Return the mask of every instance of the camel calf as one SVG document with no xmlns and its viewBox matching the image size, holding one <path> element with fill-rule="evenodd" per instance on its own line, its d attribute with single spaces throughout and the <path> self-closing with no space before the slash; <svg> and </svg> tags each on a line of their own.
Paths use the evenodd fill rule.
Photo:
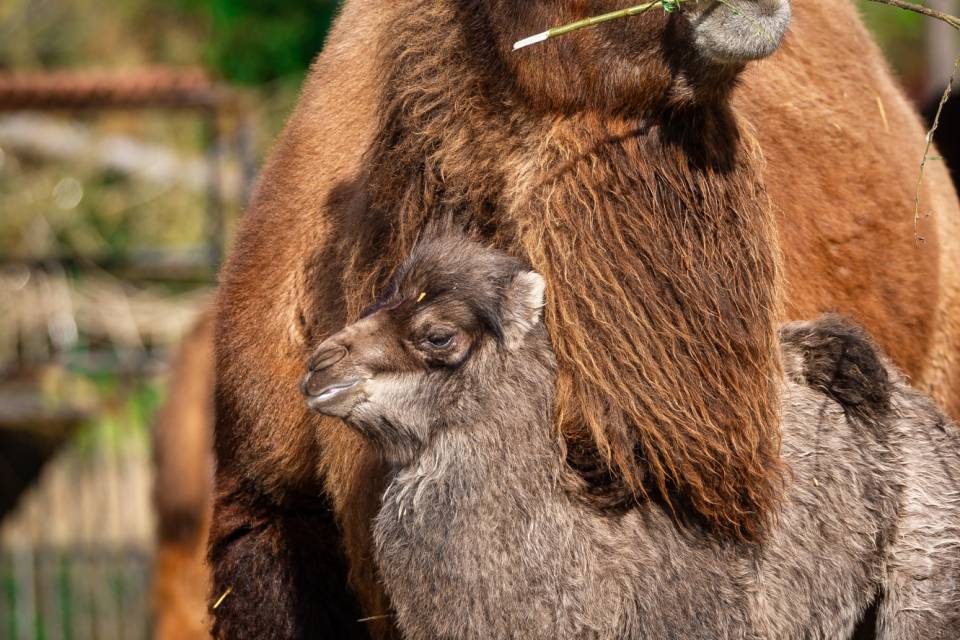
<svg viewBox="0 0 960 640">
<path fill-rule="evenodd" d="M 555 361 L 542 319 L 545 281 L 514 258 L 449 235 L 420 243 L 393 279 L 390 292 L 358 321 L 323 342 L 311 361 L 302 387 L 312 410 L 341 418 L 378 449 L 392 470 L 374 526 L 375 560 L 406 638 L 848 638 L 870 605 L 877 604 L 877 637 L 887 639 L 954 639 L 960 626 L 960 441 L 954 424 L 906 382 L 859 328 L 835 316 L 786 325 L 779 334 L 786 376 L 782 383 L 782 455 L 789 469 L 776 522 L 760 542 L 748 543 L 712 534 L 678 498 L 671 506 L 651 500 L 620 512 L 602 512 L 583 499 L 583 481 L 567 469 L 562 441 L 553 425 Z"/>
</svg>

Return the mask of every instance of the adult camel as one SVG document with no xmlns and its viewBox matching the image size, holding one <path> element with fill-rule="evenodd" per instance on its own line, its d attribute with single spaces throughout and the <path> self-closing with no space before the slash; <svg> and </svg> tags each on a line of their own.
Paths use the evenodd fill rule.
<svg viewBox="0 0 960 640">
<path fill-rule="evenodd" d="M 210 547 L 214 635 L 232 638 L 362 636 L 362 619 L 378 637 L 393 633 L 389 608 L 370 561 L 370 526 L 389 470 L 355 434 L 307 413 L 297 390 L 304 359 L 324 338 L 357 317 L 432 216 L 451 213 L 469 232 L 530 261 L 555 293 L 545 313 L 559 363 L 556 412 L 572 464 L 590 482 L 596 506 L 628 508 L 632 499 L 680 502 L 719 536 L 758 538 L 777 511 L 785 475 L 778 455 L 776 326 L 781 319 L 838 311 L 863 324 L 898 365 L 955 416 L 960 412 L 960 211 L 948 176 L 935 162 L 928 167 L 916 240 L 912 208 L 923 130 L 848 1 L 797 4 L 790 32 L 775 55 L 757 64 L 780 40 L 787 0 L 742 0 L 739 12 L 709 1 L 669 14 L 658 12 L 558 39 L 519 54 L 510 51 L 512 41 L 551 25 L 617 7 L 617 2 L 466 0 L 347 1 L 265 170 L 222 277 L 216 331 L 216 480 Z"/>
</svg>

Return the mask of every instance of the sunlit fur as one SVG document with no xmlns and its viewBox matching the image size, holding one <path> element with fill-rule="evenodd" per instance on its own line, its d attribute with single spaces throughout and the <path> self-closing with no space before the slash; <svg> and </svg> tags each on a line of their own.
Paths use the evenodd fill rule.
<svg viewBox="0 0 960 640">
<path fill-rule="evenodd" d="M 319 344 L 359 314 L 411 243 L 416 219 L 451 204 L 480 237 L 536 263 L 555 295 L 547 314 L 550 335 L 579 342 L 555 347 L 589 363 L 588 372 L 615 371 L 629 356 L 590 363 L 610 353 L 589 331 L 560 325 L 592 318 L 593 299 L 603 319 L 612 317 L 610 297 L 623 291 L 626 320 L 649 295 L 627 300 L 638 288 L 633 246 L 660 251 L 682 220 L 716 222 L 722 196 L 737 195 L 756 172 L 768 200 L 774 230 L 754 243 L 781 249 L 785 286 L 773 301 L 786 318 L 810 318 L 832 309 L 854 317 L 868 329 L 896 363 L 950 412 L 960 413 L 960 209 L 942 164 L 929 162 L 922 194 L 921 244 L 914 242 L 913 213 L 918 157 L 903 150 L 923 148 L 924 131 L 848 0 L 794 3 L 791 29 L 778 52 L 760 63 L 712 69 L 691 46 L 686 16 L 659 12 L 582 31 L 511 55 L 511 42 L 564 20 L 625 5 L 610 1 L 348 0 L 260 179 L 249 214 L 243 218 L 232 255 L 222 271 L 217 320 L 217 481 L 211 545 L 214 602 L 229 587 L 232 593 L 214 613 L 216 635 L 235 638 L 357 635 L 360 617 L 379 638 L 391 634 L 390 607 L 372 561 L 370 527 L 387 473 L 376 450 L 354 432 L 308 412 L 298 391 L 304 362 Z M 672 477 L 666 484 L 676 506 L 687 508 L 687 496 L 742 494 L 763 512 L 743 513 L 744 499 L 705 507 L 718 531 L 760 531 L 777 508 L 776 457 L 768 455 L 777 432 L 753 425 L 720 435 L 711 424 L 676 425 L 666 448 L 652 449 L 662 460 L 687 461 L 697 440 L 730 440 L 728 471 L 707 459 L 691 482 Z M 614 459 L 629 460 L 636 442 L 651 431 L 615 423 L 597 438 L 568 399 L 590 393 L 561 365 L 560 407 L 565 407 L 565 445 L 598 506 L 630 507 L 638 497 L 598 452 L 606 442 Z M 683 323 L 710 324 L 709 293 L 696 293 Z M 693 179 L 697 172 L 718 178 L 726 175 L 718 157 L 732 159 L 729 187 Z M 760 224 L 749 202 L 728 207 L 750 224 Z M 703 401 L 663 403 L 666 408 L 721 406 L 706 394 Z M 775 344 L 771 323 L 760 322 L 769 335 L 749 338 L 750 344 Z M 614 276 L 600 288 L 585 284 L 603 279 L 588 268 L 601 266 Z M 674 363 L 643 363 L 659 381 L 676 379 L 656 368 Z M 718 377 L 743 354 L 714 361 Z M 660 168 L 677 156 L 696 171 Z M 712 377 L 690 376 L 687 397 Z M 634 215 L 652 224 L 639 240 Z M 596 255 L 624 240 L 629 251 Z M 742 490 L 723 480 L 758 480 Z M 764 259 L 754 266 L 763 278 L 772 265 Z M 657 499 L 656 476 L 643 481 Z M 612 398 L 618 411 L 634 396 Z M 343 588 L 347 565 L 352 593 Z"/>
<path fill-rule="evenodd" d="M 452 238 L 414 252 L 396 288 L 414 290 L 460 269 L 438 306 L 479 302 L 502 313 L 496 324 L 517 337 L 509 344 L 472 317 L 461 328 L 473 336 L 468 355 L 455 366 L 422 366 L 395 372 L 390 355 L 412 342 L 407 314 L 442 315 L 442 311 L 379 312 L 360 329 L 347 328 L 329 340 L 350 345 L 345 361 L 377 363 L 370 384 L 391 386 L 386 403 L 377 392 L 355 391 L 348 402 L 320 404 L 320 410 L 341 417 L 385 454 L 392 472 L 374 528 L 376 560 L 403 635 L 410 640 L 444 638 L 663 638 L 848 639 L 867 608 L 877 600 L 876 637 L 882 640 L 952 640 L 960 623 L 960 432 L 926 398 L 910 388 L 859 328 L 835 316 L 787 325 L 780 334 L 785 370 L 782 418 L 784 459 L 790 471 L 785 498 L 765 539 L 761 543 L 727 542 L 673 512 L 649 502 L 617 515 L 599 512 L 583 501 L 582 487 L 564 463 L 563 443 L 551 425 L 556 367 L 540 317 L 542 289 L 533 290 L 518 265 L 512 282 L 480 292 L 470 285 L 480 272 L 502 281 L 493 253 Z M 338 364 L 329 380 L 352 374 L 353 365 Z"/>
</svg>

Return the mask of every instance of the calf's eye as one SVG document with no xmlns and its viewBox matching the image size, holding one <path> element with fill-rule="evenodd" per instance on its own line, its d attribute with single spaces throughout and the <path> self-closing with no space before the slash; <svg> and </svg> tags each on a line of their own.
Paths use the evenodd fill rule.
<svg viewBox="0 0 960 640">
<path fill-rule="evenodd" d="M 448 347 L 452 342 L 454 338 L 454 334 L 441 334 L 427 337 L 425 341 L 426 346 L 436 349 L 440 349 Z"/>
</svg>

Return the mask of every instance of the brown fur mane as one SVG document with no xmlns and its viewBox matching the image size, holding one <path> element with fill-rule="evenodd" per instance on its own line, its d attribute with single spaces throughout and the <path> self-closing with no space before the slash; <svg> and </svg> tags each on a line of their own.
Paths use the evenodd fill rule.
<svg viewBox="0 0 960 640">
<path fill-rule="evenodd" d="M 583 466 L 609 465 L 614 481 L 638 496 L 649 492 L 666 499 L 675 492 L 719 530 L 755 538 L 779 501 L 781 473 L 778 428 L 780 365 L 776 337 L 780 281 L 776 232 L 759 174 L 761 161 L 757 149 L 723 100 L 663 102 L 637 114 L 601 111 L 548 115 L 518 101 L 514 89 L 489 70 L 502 64 L 495 51 L 479 56 L 468 45 L 472 21 L 449 3 L 424 3 L 421 11 L 407 10 L 388 38 L 397 48 L 384 53 L 382 120 L 365 160 L 364 197 L 351 217 L 364 227 L 365 244 L 352 248 L 345 276 L 348 318 L 353 320 L 408 252 L 427 222 L 450 214 L 472 234 L 529 260 L 548 282 L 547 320 L 560 368 L 557 393 L 557 424 Z M 524 73 L 549 73 L 541 67 Z"/>
</svg>

